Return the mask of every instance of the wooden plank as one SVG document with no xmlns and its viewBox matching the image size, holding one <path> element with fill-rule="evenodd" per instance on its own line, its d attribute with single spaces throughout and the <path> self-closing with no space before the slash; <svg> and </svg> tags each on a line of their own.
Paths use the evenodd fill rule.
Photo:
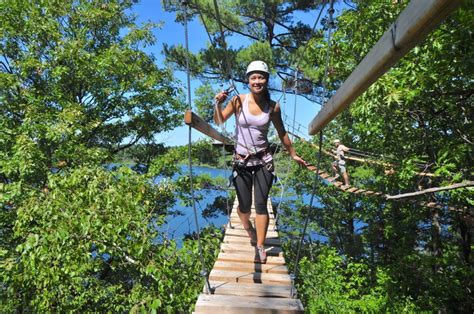
<svg viewBox="0 0 474 314">
<path fill-rule="evenodd" d="M 231 220 L 236 222 L 241 223 L 240 217 L 239 217 L 237 213 L 232 213 L 230 216 Z M 256 216 L 256 214 L 251 214 L 250 218 L 249 219 L 252 223 L 253 224 L 254 224 Z M 274 217 L 273 213 L 269 213 L 269 222 L 274 222 L 275 217 Z"/>
<path fill-rule="evenodd" d="M 213 294 L 218 295 L 228 295 L 247 296 L 270 297 L 289 298 L 291 293 L 291 285 L 280 285 L 258 284 L 253 284 L 237 283 L 222 281 L 216 281 L 212 280 L 214 281 L 210 281 L 210 285 L 214 290 Z M 205 294 L 205 287 L 203 291 Z"/>
<path fill-rule="evenodd" d="M 221 252 L 227 253 L 236 252 L 255 252 L 255 247 L 253 247 L 249 245 L 241 245 L 234 243 L 228 244 L 230 243 L 222 243 L 221 246 Z M 283 252 L 281 247 L 272 246 L 267 247 L 269 246 L 265 247 L 265 249 L 267 256 L 283 256 Z"/>
<path fill-rule="evenodd" d="M 239 217 L 231 217 L 230 221 L 231 221 L 233 227 L 238 226 L 242 226 L 242 225 L 241 221 Z M 275 218 L 270 218 L 269 216 L 269 225 L 275 225 L 275 221 L 276 222 Z M 253 226 L 255 226 L 255 219 L 253 219 L 251 218 L 250 220 Z"/>
<path fill-rule="evenodd" d="M 240 226 L 236 226 L 233 228 L 226 228 L 225 233 L 225 235 L 239 236 L 244 237 L 248 237 L 247 231 L 243 229 L 244 228 Z M 267 237 L 272 238 L 277 238 L 278 236 L 278 232 L 271 229 L 270 228 L 267 232 Z"/>
<path fill-rule="evenodd" d="M 232 222 L 240 225 L 241 223 L 240 216 L 239 218 L 237 214 L 231 214 L 231 216 L 230 217 Z M 269 221 L 270 223 L 274 223 L 275 221 L 275 216 L 271 213 L 269 213 Z M 255 225 L 255 214 L 252 214 L 249 220 L 251 221 L 252 225 Z"/>
<path fill-rule="evenodd" d="M 348 192 L 351 192 L 352 193 L 358 190 L 358 189 L 354 187 L 351 187 L 345 190 Z"/>
<path fill-rule="evenodd" d="M 336 177 L 326 177 L 328 178 L 323 178 L 325 179 L 329 182 L 331 182 L 331 183 L 337 179 Z"/>
<path fill-rule="evenodd" d="M 220 252 L 217 259 L 219 261 L 245 262 L 246 263 L 254 263 L 254 259 L 255 255 L 253 252 L 236 252 L 228 253 Z M 267 259 L 267 263 L 265 264 L 272 265 L 285 265 L 285 260 L 283 257 L 277 256 L 268 256 Z"/>
<path fill-rule="evenodd" d="M 223 240 L 224 243 L 233 243 L 246 244 L 250 244 L 250 240 L 248 237 L 246 238 L 243 237 L 226 235 Z M 268 236 L 265 240 L 264 245 L 273 246 L 281 246 L 281 242 L 280 239 L 276 238 L 268 238 Z"/>
<path fill-rule="evenodd" d="M 347 186 L 343 184 L 342 184 L 338 186 L 340 190 L 341 189 L 342 191 L 346 191 L 350 189 L 351 187 L 352 186 Z"/>
<path fill-rule="evenodd" d="M 230 219 L 233 228 L 240 227 L 244 228 L 239 218 L 231 218 L 231 221 Z M 273 229 L 276 225 L 276 220 L 272 218 L 270 218 L 269 221 L 269 228 L 267 229 Z M 255 224 L 253 220 L 251 220 L 252 225 L 255 226 Z"/>
<path fill-rule="evenodd" d="M 192 127 L 206 135 L 216 140 L 226 144 L 232 145 L 232 140 L 227 137 L 216 130 L 210 125 L 192 111 L 189 110 L 185 112 L 184 120 L 186 124 Z"/>
<path fill-rule="evenodd" d="M 218 269 L 213 269 L 209 275 L 209 280 L 227 281 L 232 282 L 251 283 L 273 284 L 278 285 L 291 285 L 291 279 L 288 274 L 268 273 L 241 271 L 222 270 Z"/>
<path fill-rule="evenodd" d="M 257 263 L 255 264 L 242 262 L 230 261 L 225 261 L 217 260 L 214 265 L 213 269 L 227 270 L 236 271 L 245 271 L 249 272 L 251 271 L 256 272 L 271 273 L 288 274 L 288 268 L 284 265 L 259 264 Z"/>
<path fill-rule="evenodd" d="M 429 1 L 411 1 L 397 19 L 382 36 L 365 57 L 326 104 L 322 108 L 318 114 L 310 123 L 308 127 L 309 135 L 315 135 L 341 112 L 346 108 L 360 95 L 364 92 L 381 76 L 397 62 L 417 44 L 456 8 L 461 4 L 462 0 L 433 0 Z"/>
<path fill-rule="evenodd" d="M 286 314 L 295 313 L 303 313 L 303 307 L 300 301 L 296 299 L 280 298 L 266 298 L 246 296 L 211 295 L 201 294 L 198 299 L 195 309 L 195 313 L 213 313 L 226 314 L 231 313 L 254 314 L 269 314 L 282 313 Z"/>
</svg>

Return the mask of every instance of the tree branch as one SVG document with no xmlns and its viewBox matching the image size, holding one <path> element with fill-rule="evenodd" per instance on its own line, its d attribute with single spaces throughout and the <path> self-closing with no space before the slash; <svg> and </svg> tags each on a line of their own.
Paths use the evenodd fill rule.
<svg viewBox="0 0 474 314">
<path fill-rule="evenodd" d="M 457 127 L 456 130 L 459 134 L 462 140 L 463 140 L 467 143 L 471 145 L 474 145 L 474 143 L 468 139 L 466 135 L 461 132 Z"/>
</svg>

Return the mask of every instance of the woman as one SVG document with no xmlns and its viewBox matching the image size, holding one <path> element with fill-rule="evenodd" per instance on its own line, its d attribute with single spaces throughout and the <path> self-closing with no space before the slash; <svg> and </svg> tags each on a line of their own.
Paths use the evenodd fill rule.
<svg viewBox="0 0 474 314">
<path fill-rule="evenodd" d="M 280 140 L 294 161 L 301 165 L 306 166 L 306 162 L 296 154 L 282 121 L 280 108 L 279 104 L 271 100 L 268 89 L 269 71 L 265 61 L 253 61 L 248 66 L 246 72 L 250 94 L 234 96 L 224 110 L 220 106 L 227 98 L 227 92 L 220 92 L 215 96 L 216 104 L 214 115 L 214 121 L 218 124 L 223 123 L 234 114 L 236 115 L 236 129 L 237 143 L 234 156 L 233 183 L 236 189 L 239 205 L 237 211 L 243 226 L 247 231 L 253 245 L 256 245 L 255 262 L 266 263 L 266 253 L 264 249 L 264 244 L 268 228 L 269 218 L 267 207 L 268 194 L 274 178 L 273 159 L 268 147 L 268 141 L 267 134 L 270 121 L 272 122 L 278 133 Z M 256 216 L 255 222 L 256 232 L 250 221 L 252 198 L 252 185 L 254 189 Z"/>
<path fill-rule="evenodd" d="M 342 142 L 338 139 L 334 140 L 334 142 L 335 147 L 336 145 L 336 150 L 332 150 L 335 155 L 335 159 L 336 159 L 332 164 L 332 168 L 335 174 L 334 178 L 337 179 L 339 176 L 338 172 L 340 172 L 343 176 L 344 182 L 345 184 L 341 187 L 348 187 L 349 185 L 349 178 L 346 167 L 345 155 L 344 153 L 349 151 L 351 149 L 340 143 Z"/>
</svg>

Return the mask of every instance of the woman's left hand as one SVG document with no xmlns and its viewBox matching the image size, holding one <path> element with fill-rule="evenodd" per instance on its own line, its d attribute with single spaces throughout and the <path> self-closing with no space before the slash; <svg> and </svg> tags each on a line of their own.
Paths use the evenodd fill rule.
<svg viewBox="0 0 474 314">
<path fill-rule="evenodd" d="M 308 165 L 308 163 L 300 157 L 299 156 L 295 154 L 296 155 L 292 156 L 292 159 L 300 165 L 304 167 L 307 167 Z"/>
</svg>

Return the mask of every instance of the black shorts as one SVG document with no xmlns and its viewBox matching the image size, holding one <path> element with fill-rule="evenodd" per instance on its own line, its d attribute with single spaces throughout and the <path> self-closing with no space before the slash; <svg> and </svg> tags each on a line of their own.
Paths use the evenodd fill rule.
<svg viewBox="0 0 474 314">
<path fill-rule="evenodd" d="M 233 183 L 236 189 L 240 211 L 243 213 L 250 213 L 252 202 L 252 186 L 254 189 L 254 196 L 256 213 L 260 215 L 268 215 L 267 205 L 268 195 L 273 183 L 274 175 L 273 173 L 269 171 L 265 165 L 257 165 L 259 166 L 244 167 L 235 170 L 238 175 L 233 177 Z"/>
</svg>

